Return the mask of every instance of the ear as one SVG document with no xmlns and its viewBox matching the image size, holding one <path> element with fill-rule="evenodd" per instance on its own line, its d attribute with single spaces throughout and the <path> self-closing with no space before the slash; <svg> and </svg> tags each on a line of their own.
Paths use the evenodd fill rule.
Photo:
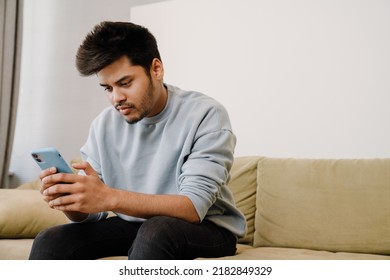
<svg viewBox="0 0 390 280">
<path fill-rule="evenodd" d="M 151 72 L 151 76 L 159 80 L 163 80 L 164 73 L 164 69 L 163 66 L 162 61 L 157 58 L 154 58 L 152 62 L 150 72 Z"/>
</svg>

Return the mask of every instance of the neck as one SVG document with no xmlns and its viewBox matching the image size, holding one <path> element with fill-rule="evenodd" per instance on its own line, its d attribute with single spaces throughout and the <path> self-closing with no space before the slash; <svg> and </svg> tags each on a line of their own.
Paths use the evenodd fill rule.
<svg viewBox="0 0 390 280">
<path fill-rule="evenodd" d="M 165 108 L 168 98 L 168 91 L 164 84 L 162 82 L 160 85 L 160 83 L 156 85 L 155 86 L 155 95 L 157 99 L 155 109 L 153 115 L 157 115 L 158 114 Z"/>
</svg>

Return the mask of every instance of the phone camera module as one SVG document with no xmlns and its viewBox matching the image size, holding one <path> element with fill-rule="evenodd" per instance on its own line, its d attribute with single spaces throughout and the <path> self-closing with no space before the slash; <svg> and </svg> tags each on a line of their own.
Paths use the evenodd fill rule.
<svg viewBox="0 0 390 280">
<path fill-rule="evenodd" d="M 34 154 L 32 155 L 33 157 L 36 161 L 42 163 L 40 162 L 44 162 L 43 161 L 40 156 L 39 154 Z"/>
</svg>

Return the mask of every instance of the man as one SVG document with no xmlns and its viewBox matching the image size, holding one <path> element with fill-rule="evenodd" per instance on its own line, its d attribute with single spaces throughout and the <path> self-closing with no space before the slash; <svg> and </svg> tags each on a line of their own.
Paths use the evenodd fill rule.
<svg viewBox="0 0 390 280">
<path fill-rule="evenodd" d="M 95 74 L 113 106 L 104 110 L 92 123 L 86 144 L 80 149 L 84 162 L 72 165 L 79 170 L 79 174 L 60 174 L 53 168 L 40 172 L 42 183 L 41 192 L 51 208 L 63 211 L 73 223 L 54 227 L 42 232 L 36 237 L 29 259 L 94 259 L 118 255 L 128 255 L 128 259 L 193 259 L 199 257 L 218 257 L 235 254 L 237 237 L 245 234 L 245 218 L 234 205 L 232 195 L 227 186 L 235 142 L 227 112 L 218 102 L 200 93 L 185 91 L 163 82 L 164 70 L 155 38 L 146 28 L 131 23 L 103 22 L 95 27 L 86 37 L 78 51 L 76 61 L 79 72 L 85 76 Z M 107 218 L 107 211 L 113 211 L 117 216 Z"/>
</svg>

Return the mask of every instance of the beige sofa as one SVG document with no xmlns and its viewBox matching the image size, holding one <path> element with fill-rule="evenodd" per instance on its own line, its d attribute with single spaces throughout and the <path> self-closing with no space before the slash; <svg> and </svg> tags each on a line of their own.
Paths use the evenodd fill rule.
<svg viewBox="0 0 390 280">
<path fill-rule="evenodd" d="M 260 157 L 237 157 L 231 172 L 232 178 L 230 185 L 238 206 L 247 218 L 248 232 L 246 236 L 240 239 L 236 255 L 225 259 L 354 259 L 390 259 L 390 159 L 288 159 Z M 12 190 L 0 189 L 0 259 L 27 259 L 34 236 L 41 230 L 50 226 L 68 222 L 62 214 L 47 207 L 37 190 L 39 182 L 35 181 Z"/>
</svg>

